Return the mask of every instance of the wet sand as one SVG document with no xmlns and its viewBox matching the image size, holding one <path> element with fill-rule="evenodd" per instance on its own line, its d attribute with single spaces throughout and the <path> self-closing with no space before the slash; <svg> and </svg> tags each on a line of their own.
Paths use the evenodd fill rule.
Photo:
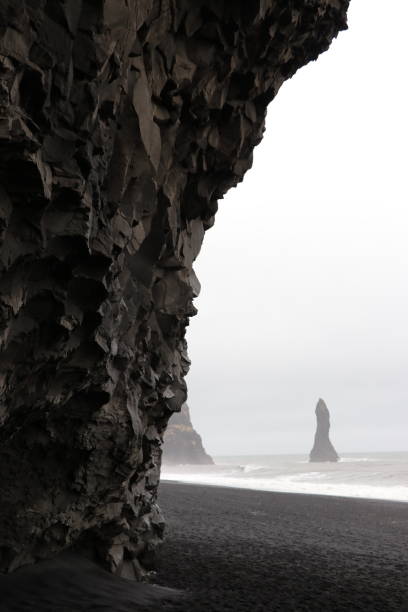
<svg viewBox="0 0 408 612">
<path fill-rule="evenodd" d="M 161 483 L 160 502 L 168 522 L 167 539 L 160 556 L 157 580 L 161 585 L 189 590 L 190 599 L 171 608 L 178 611 L 204 612 L 271 612 L 275 611 L 312 612 L 392 612 L 408 612 L 408 504 L 384 501 L 264 492 L 238 489 L 169 483 Z"/>
</svg>

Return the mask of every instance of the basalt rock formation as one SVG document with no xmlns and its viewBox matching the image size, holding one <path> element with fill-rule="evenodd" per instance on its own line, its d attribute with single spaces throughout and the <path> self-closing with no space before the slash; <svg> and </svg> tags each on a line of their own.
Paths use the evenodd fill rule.
<svg viewBox="0 0 408 612">
<path fill-rule="evenodd" d="M 314 444 L 310 454 L 310 462 L 336 462 L 340 459 L 336 451 L 329 438 L 330 422 L 330 416 L 329 411 L 323 399 L 319 399 L 315 410 L 317 422 L 317 426 L 315 435 Z"/>
<path fill-rule="evenodd" d="M 214 464 L 213 460 L 206 452 L 203 446 L 201 437 L 195 430 L 192 424 L 188 405 L 184 403 L 180 412 L 174 414 L 171 418 L 165 433 L 163 449 L 162 462 L 170 464 Z"/>
<path fill-rule="evenodd" d="M 0 0 L 0 571 L 7 572 L 72 547 L 122 576 L 139 576 L 150 563 L 152 552 L 162 538 L 163 520 L 156 503 L 162 436 L 169 418 L 186 401 L 185 375 L 189 367 L 184 333 L 200 286 L 192 268 L 206 231 L 213 223 L 219 197 L 240 181 L 252 162 L 252 149 L 262 138 L 266 108 L 286 78 L 329 47 L 331 40 L 346 24 L 347 0 L 71 0 Z"/>
</svg>

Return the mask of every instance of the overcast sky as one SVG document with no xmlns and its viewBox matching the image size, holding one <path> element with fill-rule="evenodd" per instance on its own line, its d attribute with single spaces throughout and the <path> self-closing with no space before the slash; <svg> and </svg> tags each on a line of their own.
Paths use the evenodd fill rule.
<svg viewBox="0 0 408 612">
<path fill-rule="evenodd" d="M 374 0 L 351 0 L 348 32 L 341 33 L 330 50 L 284 85 L 269 108 L 265 138 L 255 153 L 254 166 L 237 189 L 232 190 L 221 203 L 215 226 L 207 235 L 195 267 L 203 289 L 196 303 L 200 313 L 191 321 L 188 337 L 192 367 L 187 380 L 193 422 L 210 454 L 252 454 L 311 451 L 315 425 L 314 408 L 319 397 L 324 397 L 332 416 L 332 439 L 339 453 L 349 451 L 408 450 L 408 256 L 407 123 L 408 93 L 406 76 L 408 0 Z"/>
</svg>

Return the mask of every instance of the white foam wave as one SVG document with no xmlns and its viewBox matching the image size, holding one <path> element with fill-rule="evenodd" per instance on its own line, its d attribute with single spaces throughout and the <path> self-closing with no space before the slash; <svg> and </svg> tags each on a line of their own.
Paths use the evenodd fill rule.
<svg viewBox="0 0 408 612">
<path fill-rule="evenodd" d="M 276 492 L 313 494 L 346 497 L 399 501 L 408 502 L 408 486 L 399 485 L 379 486 L 360 483 L 324 482 L 325 473 L 314 472 L 292 475 L 282 475 L 271 478 L 254 477 L 248 477 L 241 471 L 241 475 L 234 473 L 212 473 L 208 472 L 190 473 L 165 470 L 162 474 L 162 480 L 169 480 L 193 484 L 240 488 Z"/>
<path fill-rule="evenodd" d="M 244 473 L 248 473 L 259 472 L 269 468 L 269 466 L 262 465 L 248 464 L 243 467 L 243 471 Z"/>
</svg>

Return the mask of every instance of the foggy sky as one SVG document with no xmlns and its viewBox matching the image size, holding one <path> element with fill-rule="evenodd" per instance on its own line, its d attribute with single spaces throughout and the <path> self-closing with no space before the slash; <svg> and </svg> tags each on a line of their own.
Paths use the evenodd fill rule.
<svg viewBox="0 0 408 612">
<path fill-rule="evenodd" d="M 254 166 L 243 182 L 222 201 L 215 225 L 207 234 L 195 268 L 203 289 L 196 303 L 200 313 L 192 321 L 187 336 L 192 367 L 187 380 L 192 418 L 210 454 L 252 454 L 311 451 L 315 424 L 314 409 L 319 396 L 325 399 L 332 416 L 332 439 L 339 453 L 349 451 L 408 450 L 408 350 L 407 141 L 406 27 L 408 8 L 406 0 L 389 0 L 386 6 L 379 0 L 351 0 L 348 32 L 341 33 L 330 50 L 284 85 L 269 108 L 265 139 L 255 151 Z"/>
</svg>

